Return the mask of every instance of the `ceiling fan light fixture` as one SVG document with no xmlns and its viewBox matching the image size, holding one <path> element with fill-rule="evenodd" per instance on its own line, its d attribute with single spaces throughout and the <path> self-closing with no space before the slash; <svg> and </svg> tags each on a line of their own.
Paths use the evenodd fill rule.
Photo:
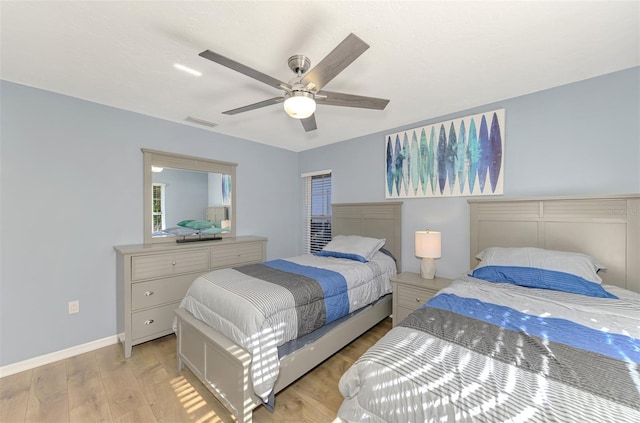
<svg viewBox="0 0 640 423">
<path fill-rule="evenodd" d="M 286 94 L 284 104 L 284 109 L 290 117 L 298 119 L 305 119 L 313 115 L 316 109 L 316 103 L 312 93 L 304 91 L 295 91 Z"/>
</svg>

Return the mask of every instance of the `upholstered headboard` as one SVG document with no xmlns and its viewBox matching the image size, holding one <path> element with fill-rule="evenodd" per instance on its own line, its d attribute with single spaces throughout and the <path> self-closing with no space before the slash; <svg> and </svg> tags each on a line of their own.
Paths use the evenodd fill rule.
<svg viewBox="0 0 640 423">
<path fill-rule="evenodd" d="M 536 247 L 557 250 L 581 252 L 597 258 L 608 269 L 598 272 L 604 283 L 618 286 L 640 293 L 640 194 L 626 195 L 577 197 L 551 197 L 512 199 L 469 199 L 471 223 L 470 256 L 472 269 L 477 265 L 476 255 L 485 248 L 493 246 L 502 247 Z"/>
<path fill-rule="evenodd" d="M 346 235 L 358 235 L 386 239 L 385 248 L 393 254 L 397 261 L 398 272 L 401 272 L 402 257 L 401 252 L 401 210 L 402 202 L 385 202 L 383 203 L 354 203 L 332 204 L 332 237 L 339 234 Z"/>
</svg>

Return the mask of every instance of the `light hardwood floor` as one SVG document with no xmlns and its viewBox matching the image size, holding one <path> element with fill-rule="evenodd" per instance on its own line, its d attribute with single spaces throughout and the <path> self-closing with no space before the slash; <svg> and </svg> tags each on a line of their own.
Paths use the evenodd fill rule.
<svg viewBox="0 0 640 423">
<path fill-rule="evenodd" d="M 189 370 L 177 372 L 175 335 L 171 335 L 133 347 L 131 359 L 124 359 L 121 345 L 117 344 L 0 379 L 0 423 L 25 422 L 49 422 L 53 423 L 72 422 L 84 423 L 95 422 L 202 422 L 223 423 L 235 421 L 226 410 Z M 275 411 L 271 413 L 262 406 L 254 410 L 253 421 L 257 423 L 268 422 L 332 422 L 343 399 L 337 388 L 339 379 L 351 364 L 391 328 L 391 319 L 387 318 L 376 326 L 277 395 Z"/>
</svg>

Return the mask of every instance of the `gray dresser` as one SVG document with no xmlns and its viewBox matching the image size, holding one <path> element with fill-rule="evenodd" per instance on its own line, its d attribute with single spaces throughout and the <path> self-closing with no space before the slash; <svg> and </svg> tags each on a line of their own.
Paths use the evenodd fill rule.
<svg viewBox="0 0 640 423">
<path fill-rule="evenodd" d="M 266 237 L 244 236 L 215 241 L 199 242 L 181 244 L 173 243 L 166 243 L 147 245 L 127 245 L 114 247 L 117 253 L 118 302 L 118 331 L 122 334 L 125 358 L 130 357 L 133 346 L 171 333 L 175 310 L 196 277 L 215 269 L 261 262 L 266 258 Z"/>
</svg>

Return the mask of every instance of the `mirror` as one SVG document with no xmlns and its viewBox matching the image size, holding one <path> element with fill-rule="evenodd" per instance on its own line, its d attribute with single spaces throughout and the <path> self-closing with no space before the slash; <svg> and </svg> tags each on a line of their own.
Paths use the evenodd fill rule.
<svg viewBox="0 0 640 423">
<path fill-rule="evenodd" d="M 144 160 L 144 244 L 167 242 L 187 242 L 211 240 L 235 236 L 235 175 L 237 164 L 145 149 L 142 149 Z"/>
</svg>

